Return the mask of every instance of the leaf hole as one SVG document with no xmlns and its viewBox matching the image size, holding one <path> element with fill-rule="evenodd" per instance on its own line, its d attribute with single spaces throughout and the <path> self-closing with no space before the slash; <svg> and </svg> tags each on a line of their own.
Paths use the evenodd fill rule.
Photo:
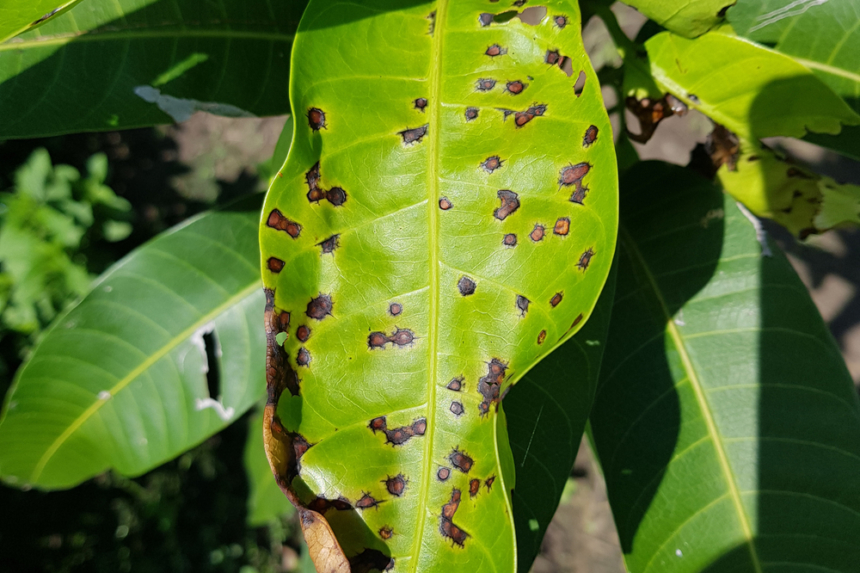
<svg viewBox="0 0 860 573">
<path fill-rule="evenodd" d="M 578 78 L 574 86 L 574 90 L 576 97 L 580 97 L 583 91 L 586 81 L 586 76 L 584 71 L 580 71 Z M 572 66 L 569 72 L 565 69 L 568 76 L 572 75 Z M 566 64 L 570 64 L 570 60 L 567 61 Z"/>
<path fill-rule="evenodd" d="M 202 334 L 202 343 L 205 356 L 205 364 L 204 364 L 207 386 L 208 397 L 218 400 L 221 394 L 221 386 L 220 365 L 219 360 L 221 353 L 219 344 L 213 329 Z"/>
</svg>

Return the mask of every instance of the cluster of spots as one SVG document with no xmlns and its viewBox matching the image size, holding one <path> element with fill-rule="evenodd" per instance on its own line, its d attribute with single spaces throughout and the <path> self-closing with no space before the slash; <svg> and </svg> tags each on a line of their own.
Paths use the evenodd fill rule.
<svg viewBox="0 0 860 573">
<path fill-rule="evenodd" d="M 479 114 L 479 110 L 474 107 L 470 107 L 466 109 L 465 113 L 465 117 L 467 121 L 471 121 L 477 118 Z"/>
<path fill-rule="evenodd" d="M 270 392 L 269 400 L 276 404 L 282 390 L 286 387 L 294 397 L 299 394 L 299 378 L 288 362 L 287 355 L 278 340 L 278 335 L 284 334 L 288 336 L 288 330 L 291 317 L 290 313 L 285 311 L 279 312 L 274 309 L 274 291 L 270 289 L 265 289 L 266 301 L 264 318 L 267 343 L 266 373 L 267 377 L 267 386 Z"/>
<path fill-rule="evenodd" d="M 434 10 L 425 18 L 430 21 L 429 26 L 428 35 L 433 36 L 435 29 L 436 15 L 436 11 Z"/>
<path fill-rule="evenodd" d="M 423 113 L 428 104 L 428 100 L 425 98 L 422 97 L 415 99 L 413 103 L 414 104 L 414 108 L 419 110 Z"/>
<path fill-rule="evenodd" d="M 504 162 L 500 157 L 496 155 L 497 156 L 491 156 L 485 159 L 480 165 L 487 173 L 492 173 L 496 170 L 500 168 Z"/>
<path fill-rule="evenodd" d="M 517 238 L 516 234 L 510 233 L 504 235 L 503 241 L 503 245 L 510 248 L 517 246 Z"/>
<path fill-rule="evenodd" d="M 526 87 L 529 85 L 524 83 L 520 80 L 514 80 L 506 83 L 505 91 L 513 95 L 518 95 L 523 92 Z"/>
<path fill-rule="evenodd" d="M 347 198 L 346 192 L 343 188 L 335 186 L 328 190 L 324 189 L 320 184 L 321 177 L 320 170 L 320 165 L 317 161 L 305 175 L 309 190 L 307 194 L 307 198 L 310 203 L 318 203 L 323 200 L 327 200 L 331 204 L 336 207 L 342 206 L 346 202 Z"/>
<path fill-rule="evenodd" d="M 335 234 L 321 242 L 317 244 L 321 249 L 321 254 L 329 254 L 333 253 L 335 249 L 339 247 L 339 234 Z"/>
<path fill-rule="evenodd" d="M 462 296 L 468 296 L 474 294 L 476 288 L 476 284 L 471 278 L 467 276 L 462 276 L 458 282 L 457 286 L 459 291 Z"/>
<path fill-rule="evenodd" d="M 592 165 L 586 162 L 582 162 L 575 165 L 567 165 L 560 170 L 558 184 L 562 187 L 567 187 L 574 186 L 574 190 L 569 200 L 575 203 L 582 204 L 589 190 L 587 186 L 583 185 L 583 178 L 590 172 Z"/>
<path fill-rule="evenodd" d="M 395 328 L 397 329 L 389 336 L 382 332 L 378 331 L 371 332 L 368 337 L 368 348 L 373 349 L 384 348 L 386 344 L 391 343 L 397 346 L 402 347 L 412 344 L 415 339 L 414 333 L 408 329 Z"/>
<path fill-rule="evenodd" d="M 284 267 L 285 263 L 284 261 L 275 257 L 270 257 L 267 261 L 267 266 L 270 271 L 276 274 L 281 272 Z"/>
<path fill-rule="evenodd" d="M 558 292 L 551 298 L 550 303 L 552 308 L 554 308 L 558 306 L 563 299 L 563 292 L 561 291 L 559 292 Z"/>
<path fill-rule="evenodd" d="M 495 209 L 493 214 L 496 219 L 503 220 L 516 211 L 520 206 L 520 204 L 517 193 L 510 190 L 499 190 L 497 193 L 497 197 L 501 200 L 501 204 L 499 208 Z"/>
<path fill-rule="evenodd" d="M 459 489 L 453 488 L 450 501 L 442 506 L 439 529 L 442 536 L 447 539 L 451 540 L 453 544 L 463 547 L 466 540 L 470 535 L 453 523 L 454 515 L 458 509 L 461 497 L 461 493 Z"/>
<path fill-rule="evenodd" d="M 429 128 L 429 123 L 422 126 L 414 128 L 408 128 L 397 133 L 402 137 L 403 144 L 410 145 L 417 142 L 420 142 L 427 133 Z"/>
<path fill-rule="evenodd" d="M 393 477 L 390 476 L 381 482 L 385 483 L 385 485 L 388 492 L 396 497 L 402 496 L 409 482 L 409 481 L 403 474 L 399 474 Z"/>
<path fill-rule="evenodd" d="M 460 376 L 452 379 L 445 387 L 450 390 L 456 392 L 460 392 L 463 387 L 464 376 Z"/>
<path fill-rule="evenodd" d="M 553 233 L 559 236 L 564 236 L 568 235 L 570 228 L 570 219 L 566 217 L 562 217 L 557 220 L 554 226 Z"/>
<path fill-rule="evenodd" d="M 516 300 L 516 306 L 520 313 L 524 317 L 527 312 L 530 303 L 529 299 L 521 295 L 517 295 Z"/>
<path fill-rule="evenodd" d="M 267 219 L 267 226 L 276 230 L 286 232 L 291 238 L 295 239 L 299 237 L 302 227 L 299 223 L 292 221 L 284 216 L 278 209 L 273 209 Z"/>
<path fill-rule="evenodd" d="M 350 570 L 355 573 L 368 573 L 373 570 L 384 571 L 389 571 L 394 568 L 395 563 L 395 559 L 386 555 L 377 549 L 365 548 L 361 553 L 349 558 Z"/>
<path fill-rule="evenodd" d="M 493 358 L 488 364 L 488 374 L 480 379 L 478 385 L 478 392 L 482 395 L 483 399 L 479 406 L 479 412 L 482 417 L 488 414 L 490 409 L 490 405 L 494 403 L 498 406 L 501 385 L 504 379 L 505 373 L 507 369 L 507 365 L 497 358 Z"/>
<path fill-rule="evenodd" d="M 308 504 L 308 508 L 319 513 L 324 513 L 330 509 L 334 509 L 340 511 L 346 511 L 352 509 L 353 507 L 351 503 L 346 497 L 342 496 L 333 500 L 328 499 L 322 496 L 318 496 Z"/>
<path fill-rule="evenodd" d="M 315 107 L 308 108 L 307 116 L 309 125 L 314 132 L 327 128 L 326 119 L 326 115 L 324 111 Z"/>
<path fill-rule="evenodd" d="M 541 241 L 544 237 L 545 233 L 545 227 L 537 222 L 534 227 L 529 236 L 533 242 L 537 242 Z"/>
<path fill-rule="evenodd" d="M 453 205 L 450 200 L 446 197 L 442 197 L 439 201 L 439 205 L 440 209 L 446 211 L 452 208 Z"/>
<path fill-rule="evenodd" d="M 492 58 L 506 54 L 507 50 L 498 44 L 493 44 L 486 49 L 485 54 L 486 55 Z"/>
<path fill-rule="evenodd" d="M 411 425 L 388 429 L 385 415 L 371 420 L 368 426 L 374 434 L 379 431 L 383 432 L 386 436 L 386 442 L 396 446 L 404 444 L 410 439 L 415 436 L 423 436 L 426 431 L 426 419 L 422 418 L 416 419 Z"/>
<path fill-rule="evenodd" d="M 595 253 L 592 247 L 590 247 L 582 253 L 576 265 L 579 269 L 583 271 L 587 270 L 592 258 Z"/>
<path fill-rule="evenodd" d="M 497 83 L 495 79 L 486 78 L 482 78 L 476 81 L 476 90 L 482 92 L 486 92 L 490 91 L 494 88 Z"/>
<path fill-rule="evenodd" d="M 510 115 L 514 115 L 515 119 L 515 124 L 517 128 L 521 128 L 536 117 L 543 116 L 547 109 L 547 104 L 534 104 L 525 110 L 517 112 L 518 111 L 507 109 L 500 109 L 503 113 L 503 120 L 506 120 Z"/>
<path fill-rule="evenodd" d="M 331 296 L 326 294 L 321 294 L 318 296 L 311 299 L 306 308 L 306 315 L 311 318 L 320 321 L 328 316 L 332 315 L 333 303 Z"/>
</svg>

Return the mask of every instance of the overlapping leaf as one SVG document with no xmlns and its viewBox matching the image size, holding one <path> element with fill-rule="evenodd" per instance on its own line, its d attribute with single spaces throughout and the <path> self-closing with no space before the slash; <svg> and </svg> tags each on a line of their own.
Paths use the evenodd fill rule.
<svg viewBox="0 0 860 573">
<path fill-rule="evenodd" d="M 7 484 L 51 489 L 70 487 L 111 467 L 126 475 L 138 475 L 181 453 L 226 426 L 260 398 L 263 369 L 258 352 L 264 345 L 258 322 L 263 303 L 257 266 L 259 251 L 255 232 L 260 198 L 255 197 L 226 210 L 205 214 L 137 249 L 102 276 L 86 298 L 57 321 L 16 376 L 13 388 L 7 395 L 0 424 L 0 474 Z M 216 394 L 210 395 L 207 373 Z"/>
<path fill-rule="evenodd" d="M 31 28 L 37 27 L 49 19 L 70 8 L 81 0 L 7 0 L 0 5 L 0 43 Z"/>
<path fill-rule="evenodd" d="M 306 2 L 269 2 L 264 0 L 218 3 L 194 0 L 179 3 L 168 0 L 121 0 L 110 2 L 86 1 L 39 27 L 0 45 L 0 138 L 30 137 L 81 131 L 127 128 L 179 121 L 200 110 L 228 116 L 271 115 L 288 112 L 287 90 L 290 51 L 295 30 Z"/>
<path fill-rule="evenodd" d="M 728 196 L 688 171 L 663 164 L 644 163 L 627 172 L 621 186 L 626 210 L 621 225 L 618 286 L 600 384 L 591 423 L 627 565 L 630 572 L 767 571 L 853 571 L 860 556 L 860 483 L 860 409 L 854 388 L 839 352 L 800 280 L 775 246 L 757 241 L 757 230 Z"/>
<path fill-rule="evenodd" d="M 632 6 L 652 20 L 671 31 L 686 37 L 696 37 L 719 25 L 724 19 L 727 9 L 734 4 L 731 0 L 625 0 L 624 3 Z"/>
<path fill-rule="evenodd" d="M 441 2 L 402 9 L 400 3 L 355 3 L 317 2 L 310 5 L 293 50 L 292 102 L 299 118 L 289 160 L 268 194 L 261 231 L 264 285 L 271 291 L 268 317 L 270 406 L 283 390 L 268 453 L 281 483 L 302 504 L 320 512 L 301 511 L 316 534 L 326 537 L 320 513 L 330 523 L 353 566 L 387 566 L 392 556 L 401 570 L 515 570 L 516 556 L 510 494 L 515 473 L 502 408 L 496 409 L 502 393 L 551 349 L 571 336 L 591 313 L 612 261 L 616 220 L 616 172 L 609 127 L 595 77 L 582 47 L 575 3 L 551 1 L 520 16 L 483 2 Z M 364 41 L 343 42 L 348 21 L 350 36 Z M 317 544 L 336 556 L 338 547 Z"/>
</svg>

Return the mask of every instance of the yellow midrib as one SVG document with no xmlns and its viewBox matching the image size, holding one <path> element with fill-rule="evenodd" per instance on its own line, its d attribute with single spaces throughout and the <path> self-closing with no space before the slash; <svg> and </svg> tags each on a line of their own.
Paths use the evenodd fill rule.
<svg viewBox="0 0 860 573">
<path fill-rule="evenodd" d="M 749 550 L 755 573 L 762 573 L 762 566 L 753 539 L 752 528 L 743 506 L 739 491 L 719 433 L 709 407 L 696 371 L 685 346 L 683 339 L 669 311 L 658 284 L 640 251 L 626 229 L 620 226 L 619 231 L 627 251 L 633 255 L 646 276 L 663 313 L 668 332 L 678 352 L 694 393 L 710 437 L 717 453 L 718 461 L 723 474 Z"/>
<path fill-rule="evenodd" d="M 423 537 L 427 515 L 427 505 L 434 464 L 432 455 L 435 429 L 435 417 L 439 310 L 438 299 L 439 295 L 438 216 L 436 205 L 438 194 L 438 179 L 439 151 L 437 143 L 440 132 L 441 84 L 441 62 L 443 33 L 447 9 L 448 0 L 439 0 L 436 6 L 430 79 L 431 84 L 428 150 L 429 162 L 427 176 L 428 210 L 429 280 L 429 322 L 430 332 L 427 404 L 427 426 L 424 449 L 425 466 L 420 490 L 415 543 L 410 569 L 416 572 L 420 562 L 420 553 L 423 546 Z"/>
<path fill-rule="evenodd" d="M 208 313 L 204 315 L 183 331 L 175 336 L 120 380 L 109 390 L 111 397 L 115 395 L 181 343 L 189 339 L 197 330 L 258 289 L 260 285 L 258 281 L 255 282 L 231 297 Z M 96 399 L 97 400 L 81 413 L 54 441 L 48 448 L 36 464 L 29 479 L 30 483 L 34 483 L 40 476 L 49 461 L 64 443 L 89 419 L 105 404 L 108 400 Z"/>
</svg>

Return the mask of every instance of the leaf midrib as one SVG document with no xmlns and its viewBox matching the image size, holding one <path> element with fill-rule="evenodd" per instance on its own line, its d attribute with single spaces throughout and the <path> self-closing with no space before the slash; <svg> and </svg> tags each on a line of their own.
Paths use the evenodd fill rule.
<svg viewBox="0 0 860 573">
<path fill-rule="evenodd" d="M 683 367 L 694 393 L 709 435 L 717 453 L 718 461 L 722 472 L 750 554 L 755 573 L 762 573 L 762 566 L 754 543 L 751 525 L 744 509 L 739 490 L 720 435 L 710 409 L 697 373 L 685 345 L 682 335 L 675 324 L 655 277 L 632 237 L 623 225 L 619 225 L 619 233 L 629 257 L 633 258 L 645 275 L 659 305 L 669 334 L 682 362 Z"/>
</svg>

